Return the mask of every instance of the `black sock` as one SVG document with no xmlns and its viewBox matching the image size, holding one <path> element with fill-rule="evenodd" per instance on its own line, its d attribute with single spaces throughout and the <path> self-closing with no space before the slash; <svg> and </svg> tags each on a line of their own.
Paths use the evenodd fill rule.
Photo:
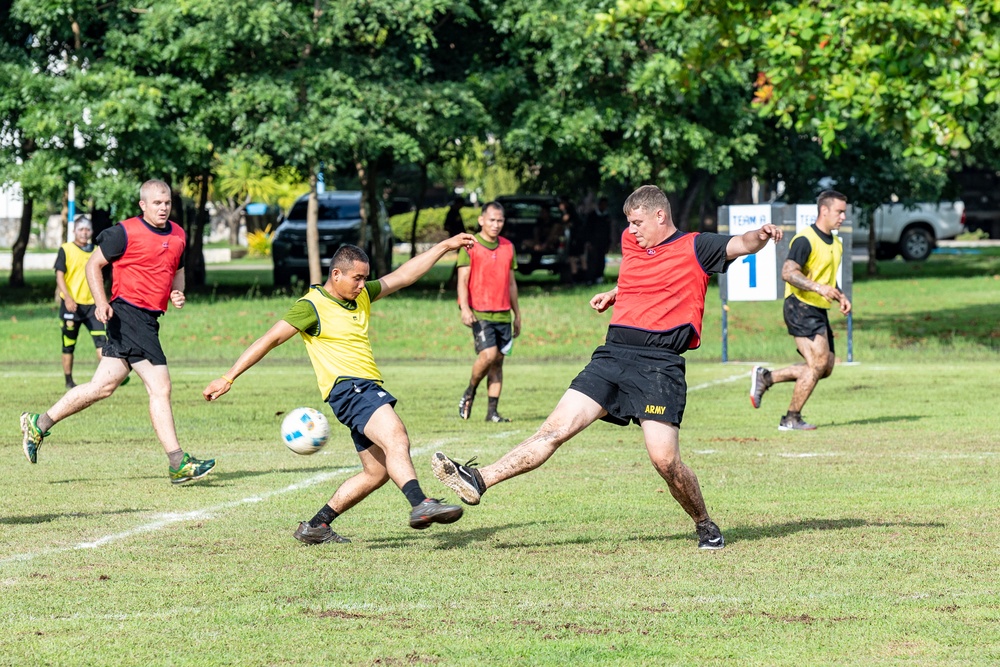
<svg viewBox="0 0 1000 667">
<path fill-rule="evenodd" d="M 474 397 L 477 389 L 470 384 L 467 388 L 464 393 L 465 396 L 470 397 Z"/>
<path fill-rule="evenodd" d="M 419 482 L 415 479 L 413 479 L 404 484 L 401 490 L 411 505 L 411 507 L 415 507 L 424 501 L 426 497 L 420 487 Z"/>
<path fill-rule="evenodd" d="M 789 411 L 786 413 L 786 417 L 790 419 L 800 419 L 802 414 L 798 411 L 792 412 L 794 411 Z"/>
<path fill-rule="evenodd" d="M 324 505 L 309 522 L 310 527 L 317 527 L 322 524 L 330 525 L 339 514 L 328 505 Z"/>
<path fill-rule="evenodd" d="M 496 414 L 498 405 L 499 397 L 488 397 L 488 410 L 487 415 Z"/>
<path fill-rule="evenodd" d="M 73 383 L 72 375 L 71 373 L 69 374 L 64 374 L 66 384 Z"/>
</svg>

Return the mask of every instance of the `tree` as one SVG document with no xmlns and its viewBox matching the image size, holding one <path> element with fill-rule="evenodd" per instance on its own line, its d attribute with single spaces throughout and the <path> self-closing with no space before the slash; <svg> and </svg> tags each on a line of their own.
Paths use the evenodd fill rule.
<svg viewBox="0 0 1000 667">
<path fill-rule="evenodd" d="M 217 211 L 223 216 L 229 230 L 229 245 L 237 245 L 240 226 L 248 204 L 255 200 L 269 203 L 276 198 L 280 190 L 280 184 L 270 172 L 270 159 L 255 152 L 231 150 L 217 157 L 214 170 L 216 175 L 213 191 L 215 195 L 213 202 Z"/>
</svg>

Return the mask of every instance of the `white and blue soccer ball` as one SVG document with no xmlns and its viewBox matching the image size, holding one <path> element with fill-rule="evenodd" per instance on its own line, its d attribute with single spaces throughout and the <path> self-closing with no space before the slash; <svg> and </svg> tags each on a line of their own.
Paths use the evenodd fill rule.
<svg viewBox="0 0 1000 667">
<path fill-rule="evenodd" d="M 310 455 L 320 450 L 328 440 L 330 432 L 330 427 L 327 419 L 321 412 L 309 407 L 300 407 L 289 412 L 282 421 L 281 432 L 282 440 L 287 447 L 294 452 L 301 455 Z"/>
</svg>

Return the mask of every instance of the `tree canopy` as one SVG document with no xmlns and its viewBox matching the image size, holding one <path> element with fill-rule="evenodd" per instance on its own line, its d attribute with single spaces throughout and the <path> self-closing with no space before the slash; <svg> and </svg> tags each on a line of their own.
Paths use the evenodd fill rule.
<svg viewBox="0 0 1000 667">
<path fill-rule="evenodd" d="M 972 164 L 996 169 L 1000 129 L 997 106 L 1000 83 L 1000 2 L 993 0 L 784 1 L 764 3 L 727 0 L 279 0 L 263 3 L 246 0 L 147 0 L 135 6 L 74 0 L 13 0 L 0 6 L 0 183 L 20 183 L 27 201 L 59 201 L 68 180 L 76 181 L 80 199 L 122 218 L 133 211 L 137 184 L 158 176 L 198 194 L 198 215 L 184 223 L 195 242 L 188 266 L 197 268 L 211 184 L 240 152 L 275 169 L 293 169 L 307 182 L 323 163 L 364 190 L 365 211 L 390 189 L 393 166 L 416 165 L 425 178 L 454 171 L 455 165 L 489 166 L 502 153 L 502 167 L 526 188 L 578 195 L 654 182 L 672 194 L 682 226 L 697 204 L 732 202 L 751 177 L 784 182 L 789 195 L 809 196 L 824 175 L 865 205 L 888 198 L 939 197 L 950 171 Z M 496 182 L 478 171 L 469 178 L 476 183 Z"/>
</svg>

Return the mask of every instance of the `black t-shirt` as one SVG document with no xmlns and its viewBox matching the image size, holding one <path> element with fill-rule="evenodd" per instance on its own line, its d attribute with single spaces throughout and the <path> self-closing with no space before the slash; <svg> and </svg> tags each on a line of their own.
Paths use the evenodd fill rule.
<svg viewBox="0 0 1000 667">
<path fill-rule="evenodd" d="M 97 244 L 100 248 L 106 260 L 112 264 L 124 255 L 127 245 L 127 233 L 122 225 L 116 224 L 100 233 L 97 239 Z M 168 221 L 168 225 L 161 229 L 151 225 L 140 217 L 141 222 L 153 233 L 163 236 L 170 235 L 170 225 L 176 224 Z M 178 267 L 178 271 L 184 269 L 184 255 L 182 253 Z"/>
<path fill-rule="evenodd" d="M 811 252 L 811 244 L 808 238 L 800 236 L 793 240 L 788 253 L 787 259 L 793 261 L 801 267 L 805 266 Z M 810 225 L 817 235 L 825 244 L 830 245 L 834 242 L 833 235 L 822 232 L 815 224 Z"/>
<path fill-rule="evenodd" d="M 667 332 L 652 332 L 625 327 L 609 326 L 606 342 L 612 344 L 660 348 L 680 354 L 689 349 L 690 341 L 696 332 L 693 325 L 684 325 Z M 696 237 L 694 245 L 696 258 L 703 270 L 709 274 L 724 272 L 734 260 L 726 258 L 726 248 L 732 236 L 709 233 L 701 233 Z M 681 237 L 687 232 L 678 231 L 659 245 L 667 244 Z"/>
</svg>

